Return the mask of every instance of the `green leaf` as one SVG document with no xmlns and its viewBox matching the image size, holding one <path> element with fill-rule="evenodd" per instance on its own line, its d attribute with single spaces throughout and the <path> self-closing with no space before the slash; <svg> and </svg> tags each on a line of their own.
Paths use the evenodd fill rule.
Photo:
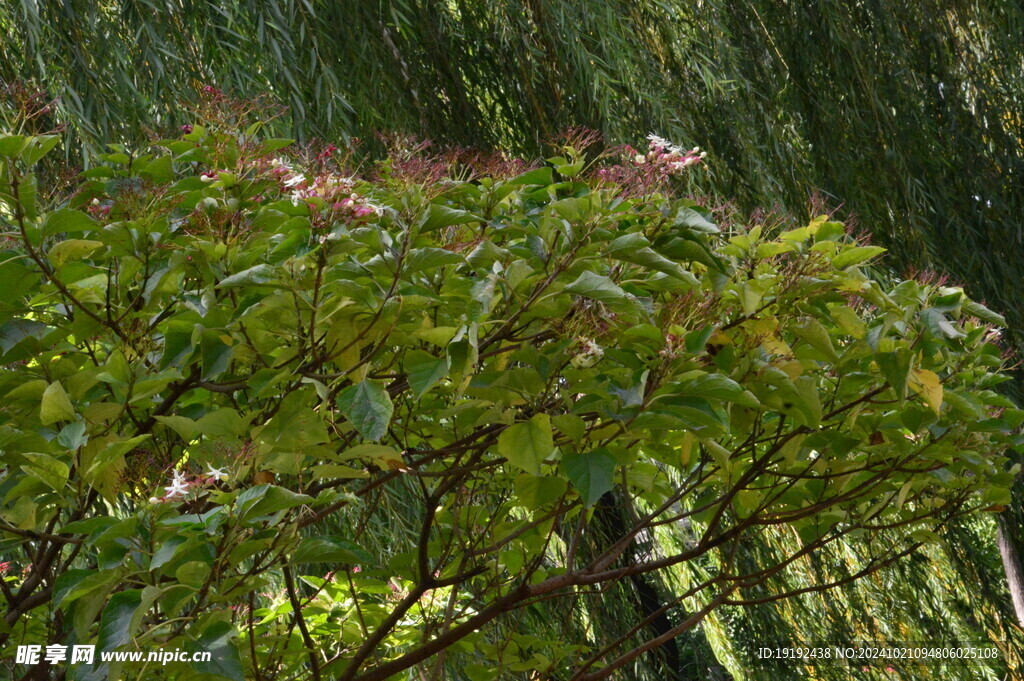
<svg viewBox="0 0 1024 681">
<path fill-rule="evenodd" d="M 546 166 L 545 167 L 533 169 L 507 181 L 508 185 L 550 185 L 554 182 L 553 175 L 553 168 Z"/>
<path fill-rule="evenodd" d="M 176 535 L 170 537 L 161 544 L 151 559 L 149 569 L 156 570 L 172 560 L 178 551 L 188 540 L 185 536 L 180 535 Z"/>
<path fill-rule="evenodd" d="M 43 135 L 28 138 L 27 142 L 21 154 L 21 159 L 27 166 L 31 166 L 37 162 L 53 149 L 60 141 L 60 135 Z"/>
<path fill-rule="evenodd" d="M 245 676 L 238 651 L 231 639 L 235 635 L 235 631 L 229 623 L 224 621 L 214 621 L 199 637 L 197 641 L 184 643 L 185 649 L 193 653 L 200 652 L 210 652 L 210 660 L 191 662 L 192 669 L 198 674 L 208 674 L 218 676 L 231 681 L 245 681 Z"/>
<path fill-rule="evenodd" d="M 440 204 L 431 204 L 421 221 L 420 226 L 421 232 L 425 233 L 453 225 L 470 223 L 480 221 L 479 217 L 468 211 L 453 208 Z"/>
<path fill-rule="evenodd" d="M 347 461 L 355 459 L 368 459 L 384 463 L 386 467 L 393 468 L 405 466 L 401 453 L 392 447 L 384 445 L 365 443 L 344 450 L 340 455 L 339 461 Z"/>
<path fill-rule="evenodd" d="M 296 564 L 319 563 L 335 563 L 371 565 L 375 562 L 373 558 L 367 551 L 350 541 L 340 537 L 326 536 L 322 537 L 310 537 L 303 540 L 290 558 L 290 563 Z"/>
<path fill-rule="evenodd" d="M 618 259 L 639 265 L 652 270 L 659 271 L 684 281 L 694 286 L 699 286 L 699 281 L 679 264 L 654 251 L 649 245 L 649 241 L 640 234 L 634 233 L 617 238 L 609 244 L 608 249 Z"/>
<path fill-rule="evenodd" d="M 881 372 L 895 392 L 901 404 L 906 398 L 910 373 L 913 362 L 913 355 L 908 349 L 902 348 L 898 351 L 883 353 L 877 353 L 874 358 Z"/>
<path fill-rule="evenodd" d="M 228 369 L 233 352 L 233 347 L 226 344 L 223 339 L 221 334 L 216 331 L 207 329 L 203 331 L 201 338 L 202 380 L 211 380 Z"/>
<path fill-rule="evenodd" d="M 38 217 L 37 205 L 38 193 L 38 185 L 36 176 L 33 174 L 29 174 L 23 177 L 19 185 L 16 199 L 20 203 L 23 212 L 27 220 L 34 222 Z M 38 242 L 38 232 L 33 225 L 30 232 L 30 237 L 33 242 Z"/>
<path fill-rule="evenodd" d="M 337 398 L 337 405 L 339 409 L 353 425 L 364 439 L 376 441 L 385 435 L 393 413 L 393 403 L 382 381 L 364 380 L 341 391 Z"/>
<path fill-rule="evenodd" d="M 174 178 L 172 159 L 170 155 L 165 155 L 157 157 L 146 164 L 143 168 L 139 170 L 139 175 L 149 179 L 156 183 L 161 184 L 171 182 Z"/>
<path fill-rule="evenodd" d="M 624 300 L 626 296 L 625 291 L 606 276 L 599 275 L 590 271 L 584 271 L 576 280 L 565 288 L 565 292 L 576 294 L 603 302 L 616 302 Z"/>
<path fill-rule="evenodd" d="M 1002 327 L 1006 327 L 1006 319 L 1001 315 L 994 312 L 980 303 L 969 300 L 962 303 L 961 309 L 965 312 L 975 317 L 984 322 Z"/>
<path fill-rule="evenodd" d="M 441 248 L 426 247 L 411 250 L 405 262 L 403 269 L 403 275 L 410 275 L 424 270 L 433 269 L 447 265 L 459 265 L 465 263 L 465 258 L 460 254 Z"/>
<path fill-rule="evenodd" d="M 701 233 L 713 234 L 717 234 L 721 231 L 710 219 L 710 214 L 705 215 L 706 211 L 697 207 L 684 207 L 679 209 L 675 217 L 675 226 L 680 227 L 687 227 Z"/>
<path fill-rule="evenodd" d="M 819 322 L 812 318 L 807 318 L 799 327 L 801 341 L 806 342 L 832 362 L 838 361 L 838 356 L 832 343 L 831 338 L 826 328 Z"/>
<path fill-rule="evenodd" d="M 197 425 L 195 421 L 186 417 L 175 415 L 165 416 L 157 415 L 152 417 L 158 422 L 170 428 L 187 441 L 192 440 L 197 432 Z"/>
<path fill-rule="evenodd" d="M 44 237 L 51 236 L 58 233 L 79 233 L 87 231 L 94 231 L 99 229 L 99 223 L 84 212 L 68 208 L 62 208 L 49 213 L 44 219 L 42 233 Z"/>
<path fill-rule="evenodd" d="M 193 349 L 192 341 L 193 335 L 193 325 L 179 322 L 170 322 L 164 331 L 163 340 L 163 353 L 158 368 L 162 370 L 173 364 L 180 363 L 192 353 Z"/>
<path fill-rule="evenodd" d="M 0 138 L 0 156 L 11 158 L 17 158 L 25 146 L 26 137 L 19 135 L 2 135 Z"/>
<path fill-rule="evenodd" d="M 566 492 L 567 486 L 566 480 L 556 476 L 541 476 L 522 474 L 516 478 L 515 483 L 516 496 L 527 509 L 536 510 L 559 499 Z"/>
<path fill-rule="evenodd" d="M 605 447 L 583 453 L 568 453 L 562 456 L 562 467 L 566 475 L 580 494 L 586 506 L 592 506 L 607 492 L 612 489 L 616 462 L 614 457 Z"/>
<path fill-rule="evenodd" d="M 273 485 L 263 484 L 248 489 L 238 496 L 235 503 L 241 519 L 248 520 L 270 515 L 281 511 L 312 503 L 314 498 L 304 494 L 299 494 L 287 489 Z"/>
<path fill-rule="evenodd" d="M 40 410 L 40 419 L 43 425 L 51 425 L 63 420 L 75 420 L 74 406 L 60 382 L 56 381 L 50 384 L 44 392 L 42 398 Z"/>
<path fill-rule="evenodd" d="M 117 579 L 117 571 L 101 571 L 82 569 L 72 569 L 59 575 L 55 581 L 53 602 L 55 607 L 65 607 L 77 599 Z"/>
<path fill-rule="evenodd" d="M 142 601 L 142 591 L 138 589 L 130 589 L 113 594 L 110 599 L 102 614 L 97 645 L 102 650 L 113 650 L 128 643 L 132 638 L 131 623 L 133 618 Z"/>
<path fill-rule="evenodd" d="M 553 435 L 549 416 L 545 414 L 537 414 L 528 421 L 514 424 L 506 428 L 499 437 L 497 445 L 498 452 L 512 464 L 528 473 L 539 475 L 541 471 L 540 464 L 554 452 Z"/>
<path fill-rule="evenodd" d="M 966 335 L 950 322 L 943 313 L 934 308 L 927 308 L 921 311 L 921 317 L 925 325 L 934 337 L 938 338 L 962 338 Z"/>
<path fill-rule="evenodd" d="M 556 428 L 573 442 L 577 443 L 581 442 L 586 432 L 586 425 L 582 418 L 573 414 L 560 414 L 551 418 Z"/>
<path fill-rule="evenodd" d="M 294 143 L 295 140 L 283 138 L 273 138 L 262 141 L 258 151 L 258 155 L 267 155 L 284 148 Z"/>
<path fill-rule="evenodd" d="M 847 248 L 839 252 L 832 260 L 832 265 L 837 269 L 844 269 L 864 262 L 880 254 L 885 252 L 885 248 L 874 246 L 857 246 Z"/>
<path fill-rule="evenodd" d="M 276 277 L 276 268 L 272 265 L 264 263 L 252 267 L 227 277 L 219 282 L 218 288 L 239 287 L 266 284 L 273 281 Z"/>
<path fill-rule="evenodd" d="M 60 494 L 62 492 L 68 479 L 70 470 L 67 464 L 46 454 L 36 453 L 25 453 L 21 455 L 30 462 L 26 465 L 22 465 L 21 469 L 25 472 L 40 480 Z"/>
<path fill-rule="evenodd" d="M 58 268 L 71 261 L 79 261 L 84 259 L 89 256 L 97 250 L 106 246 L 103 242 L 92 240 L 71 239 L 59 242 L 52 247 L 48 254 L 48 258 L 54 267 Z"/>
<path fill-rule="evenodd" d="M 0 350 L 5 355 L 23 341 L 27 339 L 41 340 L 48 333 L 48 327 L 44 324 L 35 320 L 23 319 L 14 319 L 0 325 Z"/>
<path fill-rule="evenodd" d="M 447 375 L 449 368 L 449 360 L 447 356 L 440 358 L 435 357 L 429 353 L 421 350 L 410 350 L 405 357 L 405 366 L 407 378 L 410 386 L 413 390 L 415 398 L 418 399 L 434 385 Z"/>
</svg>

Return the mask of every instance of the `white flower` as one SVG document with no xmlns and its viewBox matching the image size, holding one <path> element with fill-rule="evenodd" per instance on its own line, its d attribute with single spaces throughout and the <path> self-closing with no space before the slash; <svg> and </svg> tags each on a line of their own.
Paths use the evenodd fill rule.
<svg viewBox="0 0 1024 681">
<path fill-rule="evenodd" d="M 641 154 L 637 154 L 634 159 L 634 161 L 637 165 L 641 165 L 646 163 L 646 156 L 645 156 Z"/>
<path fill-rule="evenodd" d="M 671 142 L 663 138 L 652 133 L 647 136 L 647 138 L 650 142 L 651 147 L 663 149 L 667 149 L 672 146 Z"/>
<path fill-rule="evenodd" d="M 591 339 L 586 339 L 583 344 L 584 353 L 591 356 L 599 358 L 603 357 L 604 351 L 596 342 Z"/>
<path fill-rule="evenodd" d="M 149 499 L 149 503 L 154 504 L 158 503 L 162 500 L 161 499 L 157 497 L 150 497 Z"/>
<path fill-rule="evenodd" d="M 603 357 L 604 353 L 603 348 L 591 339 L 580 338 L 581 348 L 581 352 L 571 359 L 572 365 L 577 368 L 588 368 L 594 364 Z"/>
<path fill-rule="evenodd" d="M 228 474 L 226 468 L 214 468 L 208 462 L 207 466 L 208 470 L 207 472 L 208 476 L 218 480 L 227 480 Z"/>
<path fill-rule="evenodd" d="M 299 174 L 291 176 L 284 180 L 283 185 L 289 188 L 295 187 L 305 182 L 305 177 Z"/>
<path fill-rule="evenodd" d="M 175 471 L 175 475 L 171 482 L 171 485 L 164 488 L 166 491 L 166 498 L 170 498 L 176 496 L 184 496 L 187 492 L 189 483 L 184 480 L 184 476 L 177 471 Z"/>
</svg>

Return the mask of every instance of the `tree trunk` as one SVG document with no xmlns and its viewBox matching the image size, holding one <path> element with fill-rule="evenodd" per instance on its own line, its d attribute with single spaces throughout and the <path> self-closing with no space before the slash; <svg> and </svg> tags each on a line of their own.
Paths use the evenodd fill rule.
<svg viewBox="0 0 1024 681">
<path fill-rule="evenodd" d="M 1015 531 L 1014 523 L 1003 517 L 1003 514 L 997 514 L 997 541 L 1005 572 L 1010 593 L 1019 625 L 1024 628 L 1024 567 L 1020 545 L 1020 538 Z"/>
</svg>

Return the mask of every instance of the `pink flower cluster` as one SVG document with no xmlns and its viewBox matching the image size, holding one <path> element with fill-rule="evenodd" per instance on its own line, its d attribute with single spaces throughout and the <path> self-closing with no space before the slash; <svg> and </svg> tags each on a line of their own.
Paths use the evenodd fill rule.
<svg viewBox="0 0 1024 681">
<path fill-rule="evenodd" d="M 354 183 L 353 179 L 328 172 L 319 173 L 311 180 L 304 174 L 293 169 L 291 165 L 282 159 L 274 159 L 271 163 L 270 174 L 279 180 L 282 190 L 289 193 L 294 205 L 305 203 L 312 209 L 316 209 L 320 203 L 336 216 L 347 222 L 362 220 L 375 215 L 380 215 L 384 212 L 381 208 L 353 191 Z M 336 148 L 331 145 L 323 153 L 332 153 Z"/>
<path fill-rule="evenodd" d="M 641 153 L 627 145 L 620 148 L 622 162 L 618 164 L 598 170 L 597 174 L 600 179 L 618 186 L 626 196 L 640 196 L 649 194 L 666 186 L 672 178 L 680 175 L 689 168 L 702 162 L 707 154 L 696 147 L 686 150 L 654 134 L 648 137 L 649 145 L 647 153 Z"/>
<path fill-rule="evenodd" d="M 700 163 L 707 153 L 702 151 L 697 147 L 687 151 L 663 138 L 651 133 L 648 137 L 649 143 L 649 152 L 645 155 L 636 154 L 633 160 L 638 166 L 647 163 L 664 166 L 669 174 L 676 174 L 695 164 Z"/>
<path fill-rule="evenodd" d="M 101 202 L 98 198 L 94 198 L 87 207 L 87 212 L 94 218 L 98 220 L 106 217 L 110 212 L 114 203 L 109 201 Z"/>
</svg>

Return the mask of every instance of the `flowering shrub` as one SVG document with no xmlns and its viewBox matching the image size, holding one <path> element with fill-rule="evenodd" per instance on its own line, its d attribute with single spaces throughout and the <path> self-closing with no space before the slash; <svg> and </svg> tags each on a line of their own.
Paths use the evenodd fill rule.
<svg viewBox="0 0 1024 681">
<path fill-rule="evenodd" d="M 637 621 L 637 645 L 587 614 L 617 582 L 704 560 L 709 578 L 673 595 L 667 606 L 686 609 L 667 634 L 677 636 L 719 606 L 787 597 L 787 570 L 835 542 L 861 537 L 864 575 L 913 551 L 953 518 L 1005 503 L 1013 476 L 1003 455 L 1023 414 L 994 391 L 1004 362 L 992 337 L 999 317 L 951 286 L 874 280 L 858 267 L 882 250 L 857 243 L 826 218 L 779 234 L 755 228 L 724 235 L 698 205 L 654 190 L 632 195 L 611 172 L 587 181 L 583 153 L 569 145 L 546 165 L 514 174 L 451 180 L 408 162 L 386 164 L 372 183 L 343 168 L 329 147 L 304 164 L 284 155 L 290 142 L 208 123 L 192 123 L 145 155 L 117 147 L 56 206 L 40 201 L 32 166 L 59 141 L 54 136 L 0 136 L 0 223 L 10 244 L 0 257 L 0 466 L 0 562 L 7 626 L 0 630 L 4 661 L 16 644 L 95 643 L 102 651 L 179 647 L 213 652 L 212 661 L 151 667 L 121 663 L 11 670 L 18 677 L 88 679 L 391 679 L 415 669 L 436 679 L 455 666 L 465 678 L 607 679 L 662 641 Z M 692 169 L 702 156 L 654 138 L 648 153 L 625 162 L 652 181 Z M 794 532 L 803 548 L 755 571 L 737 557 L 752 535 Z M 580 617 L 516 632 L 514 618 L 540 599 L 572 600 Z"/>
<path fill-rule="evenodd" d="M 623 162 L 598 169 L 597 177 L 615 187 L 627 196 L 640 197 L 647 197 L 670 186 L 672 179 L 684 175 L 691 167 L 701 163 L 708 154 L 697 147 L 687 151 L 663 138 L 653 134 L 648 136 L 649 146 L 646 153 L 639 153 L 628 144 L 617 151 Z"/>
</svg>

